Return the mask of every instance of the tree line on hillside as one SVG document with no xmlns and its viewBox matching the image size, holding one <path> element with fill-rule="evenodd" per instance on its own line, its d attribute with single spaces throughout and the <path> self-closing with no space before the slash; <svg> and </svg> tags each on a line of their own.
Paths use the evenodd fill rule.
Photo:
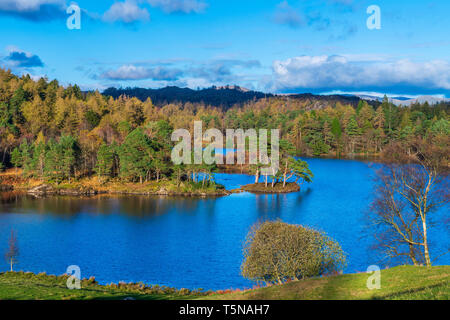
<svg viewBox="0 0 450 320">
<path fill-rule="evenodd" d="M 170 140 L 172 129 L 166 121 L 162 120 L 156 122 L 152 122 L 143 128 L 136 128 L 127 135 L 121 145 L 114 142 L 109 145 L 103 142 L 98 148 L 90 163 L 84 162 L 90 159 L 84 156 L 78 138 L 71 135 L 63 135 L 57 140 L 52 138 L 46 141 L 41 132 L 33 143 L 29 143 L 25 140 L 17 147 L 12 150 L 11 161 L 15 168 L 23 168 L 23 175 L 47 181 L 59 182 L 66 181 L 71 182 L 71 179 L 95 175 L 102 181 L 106 181 L 112 178 L 119 178 L 123 180 L 142 183 L 152 180 L 158 182 L 164 178 L 171 178 L 180 183 L 183 179 L 198 183 L 203 187 L 214 183 L 212 172 L 216 169 L 216 165 L 197 164 L 187 165 L 174 165 L 171 160 L 171 151 L 173 144 Z"/>
<path fill-rule="evenodd" d="M 420 136 L 430 139 L 450 135 L 449 104 L 443 103 L 436 105 L 418 104 L 407 107 L 397 107 L 386 100 L 377 109 L 362 100 L 357 107 L 336 103 L 318 107 L 314 101 L 306 99 L 301 100 L 284 97 L 270 97 L 250 101 L 242 106 L 235 106 L 225 111 L 215 106 L 189 103 L 172 103 L 157 108 L 150 99 L 144 101 L 122 95 L 115 99 L 96 92 L 84 93 L 75 85 L 64 88 L 56 80 L 50 81 L 43 78 L 35 81 L 28 75 L 17 77 L 9 71 L 0 69 L 0 167 L 16 167 L 19 152 L 24 153 L 22 166 L 40 177 L 51 172 L 67 179 L 76 175 L 110 172 L 112 176 L 122 176 L 139 181 L 152 178 L 157 179 L 159 175 L 179 170 L 168 170 L 167 154 L 156 157 L 160 150 L 166 150 L 168 146 L 160 146 L 161 140 L 158 136 L 158 123 L 173 129 L 184 128 L 193 133 L 194 121 L 201 120 L 205 130 L 211 128 L 222 130 L 237 128 L 247 129 L 254 128 L 279 129 L 283 140 L 292 145 L 295 155 L 315 156 L 330 155 L 344 156 L 361 153 L 369 155 L 379 153 L 391 142 L 405 142 Z M 153 151 L 145 153 L 145 157 L 152 158 L 152 167 L 129 168 L 127 163 L 133 159 L 125 149 L 136 138 Z M 73 150 L 61 155 L 68 146 Z M 67 159 L 62 165 L 56 159 Z M 164 135 L 165 142 L 170 138 Z"/>
<path fill-rule="evenodd" d="M 187 88 L 171 87 L 167 87 L 159 89 L 129 88 L 122 89 L 110 88 L 106 89 L 102 94 L 112 97 L 116 99 L 123 95 L 131 97 L 135 97 L 143 101 L 151 99 L 154 104 L 158 106 L 162 106 L 173 103 L 177 104 L 192 103 L 199 103 L 219 107 L 225 110 L 237 104 L 241 105 L 252 100 L 274 96 L 271 94 L 266 94 L 259 92 L 247 90 L 232 86 L 227 86 L 218 88 L 216 87 L 195 90 Z"/>
</svg>

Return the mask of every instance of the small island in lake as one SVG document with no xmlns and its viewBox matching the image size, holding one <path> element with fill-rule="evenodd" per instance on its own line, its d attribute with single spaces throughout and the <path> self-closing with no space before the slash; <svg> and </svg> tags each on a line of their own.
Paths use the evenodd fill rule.
<svg viewBox="0 0 450 320">
<path fill-rule="evenodd" d="M 267 187 L 264 183 L 254 183 L 256 184 L 251 184 L 243 186 L 240 190 L 247 192 L 256 193 L 262 193 L 266 194 L 277 193 L 289 193 L 296 192 L 300 191 L 300 186 L 296 183 L 287 183 L 284 187 L 283 184 L 276 184 L 272 187 L 270 183 Z"/>
<path fill-rule="evenodd" d="M 263 194 L 288 193 L 297 192 L 301 190 L 302 183 L 312 183 L 314 176 L 309 167 L 309 164 L 301 159 L 293 157 L 291 153 L 287 152 L 281 148 L 283 168 L 279 169 L 274 175 L 270 176 L 268 175 L 266 170 L 262 169 L 264 165 L 260 164 L 250 166 L 250 172 L 255 175 L 255 182 L 256 183 L 242 186 L 239 190 L 240 191 Z M 264 177 L 264 182 L 259 184 L 259 181 L 262 174 Z M 287 143 L 283 143 L 283 145 L 287 145 Z"/>
</svg>

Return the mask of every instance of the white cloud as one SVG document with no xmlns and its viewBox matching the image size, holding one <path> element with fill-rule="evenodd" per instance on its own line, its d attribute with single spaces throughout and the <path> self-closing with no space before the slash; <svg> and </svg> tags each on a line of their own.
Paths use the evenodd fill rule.
<svg viewBox="0 0 450 320">
<path fill-rule="evenodd" d="M 11 11 L 24 12 L 37 11 L 44 5 L 58 5 L 65 6 L 65 0 L 0 0 L 0 10 Z"/>
<path fill-rule="evenodd" d="M 0 59 L 0 63 L 4 65 L 4 67 L 15 69 L 18 68 L 25 68 L 25 69 L 37 67 L 43 67 L 44 65 L 40 57 L 36 55 L 29 52 L 24 51 L 19 48 L 15 46 L 7 46 L 8 56 L 3 59 Z"/>
<path fill-rule="evenodd" d="M 128 65 L 124 65 L 115 70 L 107 71 L 101 74 L 99 78 L 110 80 L 121 80 L 125 81 L 132 80 L 141 80 L 145 79 L 164 80 L 176 80 L 181 73 L 181 71 L 174 69 L 165 68 L 163 67 L 147 68 L 140 66 Z"/>
<path fill-rule="evenodd" d="M 119 21 L 128 24 L 133 23 L 139 21 L 150 21 L 150 15 L 146 8 L 140 8 L 137 3 L 133 0 L 127 0 L 123 2 L 116 2 L 107 10 L 103 16 L 103 20 L 109 22 L 115 22 Z"/>
<path fill-rule="evenodd" d="M 206 3 L 200 0 L 146 0 L 151 6 L 161 8 L 164 12 L 169 13 L 200 13 L 204 11 L 207 7 Z"/>
<path fill-rule="evenodd" d="M 66 5 L 65 0 L 0 0 L 0 14 L 8 15 L 18 17 L 29 20 L 36 21 L 42 21 L 54 19 L 63 17 L 65 13 Z"/>
<path fill-rule="evenodd" d="M 450 62 L 442 60 L 435 60 L 424 62 L 414 62 L 407 59 L 392 61 L 383 60 L 379 61 L 363 61 L 359 59 L 353 60 L 347 56 L 301 56 L 283 60 L 276 60 L 273 64 L 273 77 L 270 86 L 272 90 L 304 89 L 319 90 L 374 90 L 390 88 L 409 90 L 419 89 L 428 90 L 450 90 Z"/>
</svg>

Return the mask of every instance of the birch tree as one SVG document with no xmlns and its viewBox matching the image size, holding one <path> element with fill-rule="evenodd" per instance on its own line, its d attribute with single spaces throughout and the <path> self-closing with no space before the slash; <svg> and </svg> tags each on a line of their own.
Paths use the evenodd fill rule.
<svg viewBox="0 0 450 320">
<path fill-rule="evenodd" d="M 375 196 L 371 208 L 371 220 L 375 230 L 375 235 L 378 245 L 388 258 L 408 258 L 415 266 L 424 264 L 430 268 L 432 261 L 429 244 L 429 236 L 431 223 L 437 210 L 449 202 L 448 174 L 449 152 L 448 143 L 444 145 L 426 143 L 420 139 L 408 146 L 414 152 L 410 155 L 404 145 L 394 144 L 385 149 L 386 157 L 390 157 L 388 164 L 383 164 L 376 174 L 376 182 Z"/>
</svg>

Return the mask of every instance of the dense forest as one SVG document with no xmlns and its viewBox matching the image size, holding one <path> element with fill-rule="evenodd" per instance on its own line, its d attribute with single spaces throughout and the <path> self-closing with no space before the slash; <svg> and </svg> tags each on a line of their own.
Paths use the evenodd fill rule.
<svg viewBox="0 0 450 320">
<path fill-rule="evenodd" d="M 162 106 L 155 105 L 151 99 L 141 100 L 123 95 L 116 98 L 96 92 L 83 93 L 77 85 L 64 87 L 55 80 L 51 81 L 42 78 L 35 82 L 28 75 L 17 77 L 9 71 L 0 69 L 0 168 L 21 167 L 25 175 L 42 178 L 71 180 L 71 178 L 93 175 L 104 177 L 118 177 L 131 181 L 158 180 L 165 176 L 178 177 L 185 168 L 174 167 L 170 160 L 170 151 L 173 145 L 169 136 L 174 129 L 184 128 L 193 132 L 194 120 L 202 120 L 204 128 L 217 128 L 223 131 L 228 128 L 253 128 L 280 129 L 282 139 L 294 147 L 295 155 L 310 156 L 333 156 L 344 157 L 358 154 L 375 155 L 380 153 L 387 144 L 394 141 L 407 141 L 419 136 L 431 139 L 448 139 L 450 131 L 449 114 L 450 103 L 442 103 L 437 105 L 417 104 L 407 107 L 395 106 L 386 99 L 377 107 L 361 99 L 358 104 L 320 101 L 304 96 L 300 99 L 287 96 L 274 96 L 250 100 L 243 104 L 226 109 L 217 106 L 200 103 L 169 103 Z M 212 167 L 187 170 L 210 172 Z"/>
<path fill-rule="evenodd" d="M 150 98 L 153 104 L 159 107 L 173 103 L 177 104 L 194 103 L 214 106 L 222 109 L 225 111 L 232 107 L 241 106 L 247 103 L 257 100 L 277 97 L 277 95 L 263 93 L 249 90 L 235 86 L 226 86 L 222 87 L 214 87 L 203 89 L 193 90 L 188 88 L 168 87 L 157 89 L 133 88 L 109 88 L 104 91 L 103 95 L 110 96 L 116 99 L 123 95 L 130 97 L 135 97 L 142 101 L 144 101 Z M 314 106 L 314 108 L 319 108 L 338 103 L 355 106 L 356 107 L 361 100 L 358 96 L 334 95 L 316 95 L 308 94 L 301 94 L 289 95 L 289 99 L 299 100 L 300 103 L 307 103 Z M 380 102 L 376 100 L 366 101 L 374 107 L 378 107 Z"/>
<path fill-rule="evenodd" d="M 187 88 L 181 88 L 172 86 L 158 89 L 134 88 L 117 89 L 112 87 L 105 90 L 102 94 L 112 97 L 116 99 L 123 95 L 130 97 L 135 97 L 143 101 L 151 99 L 154 105 L 162 107 L 167 104 L 174 103 L 199 103 L 223 108 L 227 109 L 235 105 L 241 105 L 247 102 L 267 97 L 272 97 L 273 95 L 260 92 L 252 91 L 242 88 L 234 86 L 218 87 L 214 87 L 203 89 L 194 90 Z"/>
</svg>

